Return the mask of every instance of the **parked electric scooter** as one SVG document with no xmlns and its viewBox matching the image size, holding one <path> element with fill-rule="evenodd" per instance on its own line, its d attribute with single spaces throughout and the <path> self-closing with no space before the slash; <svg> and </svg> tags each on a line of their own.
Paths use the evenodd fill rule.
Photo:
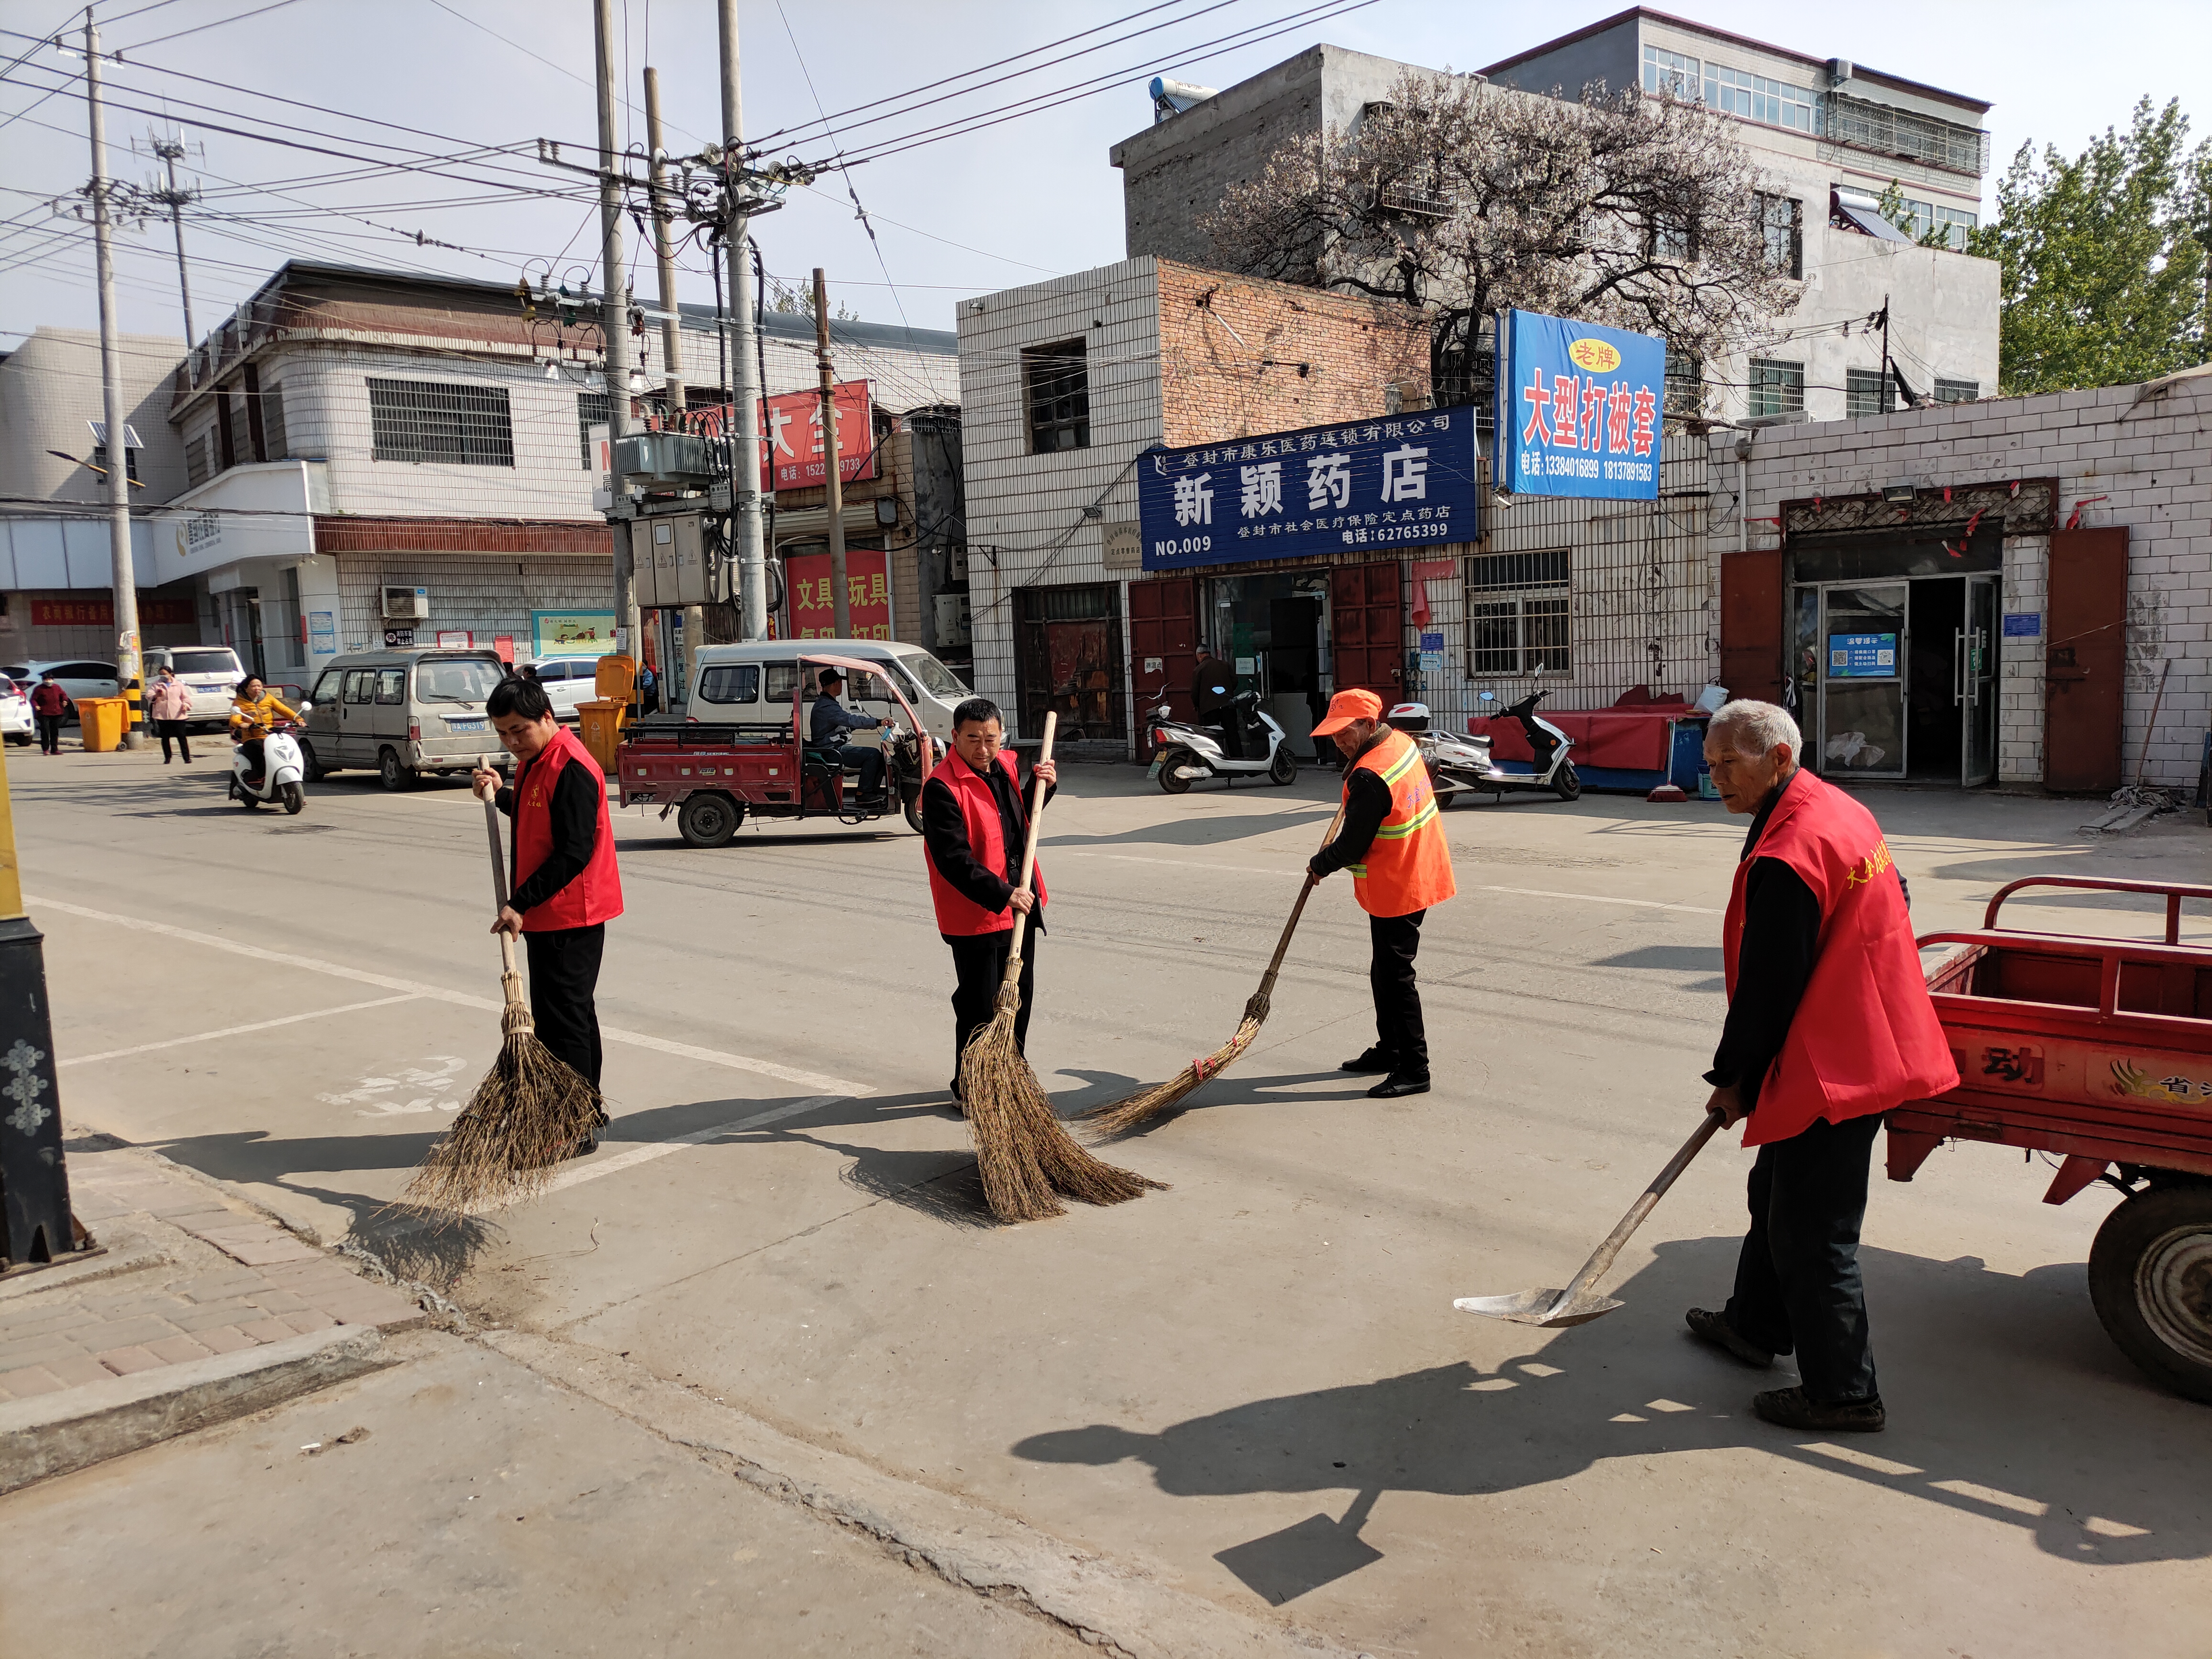
<svg viewBox="0 0 2212 1659">
<path fill-rule="evenodd" d="M 287 721 L 270 729 L 262 743 L 264 768 L 261 776 L 249 776 L 246 751 L 243 744 L 234 746 L 232 769 L 227 785 L 227 796 L 250 811 L 264 802 L 280 802 L 288 814 L 296 815 L 304 808 L 304 764 L 299 744 L 291 734 L 295 727 Z M 300 712 L 304 715 L 310 704 L 302 702 Z"/>
<path fill-rule="evenodd" d="M 1433 732 L 1427 705 L 1405 702 L 1392 708 L 1385 717 L 1390 726 L 1414 736 L 1430 774 L 1432 789 L 1442 804 L 1460 793 L 1486 791 L 1500 799 L 1506 791 L 1543 791 L 1571 802 L 1579 796 L 1582 783 L 1569 755 L 1573 741 L 1559 728 L 1535 714 L 1534 708 L 1547 693 L 1540 690 L 1499 712 L 1520 722 L 1535 757 L 1534 771 L 1509 770 L 1493 758 L 1490 738 Z M 1494 703 L 1495 695 L 1486 690 L 1479 695 L 1481 702 Z"/>
<path fill-rule="evenodd" d="M 1175 720 L 1167 704 L 1152 710 L 1155 756 L 1147 775 L 1158 781 L 1164 793 L 1183 793 L 1195 780 L 1218 775 L 1232 784 L 1235 776 L 1263 776 L 1278 786 L 1293 783 L 1297 775 L 1297 760 L 1288 747 L 1285 732 L 1273 719 L 1258 708 L 1256 694 L 1248 690 L 1239 693 L 1226 714 L 1242 722 L 1246 754 L 1264 743 L 1264 752 L 1255 757 L 1230 757 L 1223 745 L 1224 729 Z"/>
</svg>

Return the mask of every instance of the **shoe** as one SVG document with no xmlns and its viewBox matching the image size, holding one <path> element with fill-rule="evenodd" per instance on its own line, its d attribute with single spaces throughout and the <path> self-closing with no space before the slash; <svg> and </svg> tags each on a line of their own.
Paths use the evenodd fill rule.
<svg viewBox="0 0 2212 1659">
<path fill-rule="evenodd" d="M 1810 1401 L 1801 1386 L 1756 1394 L 1752 1403 L 1755 1413 L 1765 1420 L 1789 1429 L 1803 1431 L 1879 1432 L 1886 1429 L 1886 1409 L 1878 1394 L 1862 1400 L 1824 1403 Z"/>
<path fill-rule="evenodd" d="M 1686 1312 L 1686 1325 L 1695 1337 L 1755 1370 L 1771 1369 L 1775 1354 L 1761 1348 L 1737 1333 L 1723 1313 L 1692 1308 Z"/>
<path fill-rule="evenodd" d="M 1370 1098 L 1391 1098 L 1428 1092 L 1431 1088 L 1431 1079 L 1425 1073 L 1416 1076 L 1393 1072 L 1382 1081 L 1365 1091 Z"/>
<path fill-rule="evenodd" d="M 564 1156 L 568 1158 L 572 1158 L 587 1156 L 597 1151 L 599 1144 L 596 1133 L 587 1133 L 577 1140 Z"/>
<path fill-rule="evenodd" d="M 1394 1070 L 1394 1060 L 1378 1045 L 1371 1047 L 1355 1058 L 1340 1063 L 1340 1070 L 1358 1073 L 1388 1073 Z"/>
</svg>

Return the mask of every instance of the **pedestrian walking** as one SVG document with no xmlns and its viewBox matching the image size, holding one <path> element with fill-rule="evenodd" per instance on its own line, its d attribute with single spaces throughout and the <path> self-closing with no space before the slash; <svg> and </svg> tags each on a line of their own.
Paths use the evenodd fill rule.
<svg viewBox="0 0 2212 1659">
<path fill-rule="evenodd" d="M 1431 1086 L 1430 1060 L 1414 964 L 1425 914 L 1456 892 L 1439 811 L 1419 747 L 1411 738 L 1382 722 L 1382 701 L 1370 690 L 1337 692 L 1313 735 L 1331 738 L 1346 762 L 1343 823 L 1337 835 L 1308 865 L 1316 880 L 1343 868 L 1352 872 L 1357 901 L 1370 919 L 1370 988 L 1376 1013 L 1376 1042 L 1342 1065 L 1343 1071 L 1384 1075 L 1367 1093 L 1381 1099 L 1427 1092 Z"/>
<path fill-rule="evenodd" d="M 58 756 L 62 720 L 69 705 L 68 696 L 52 671 L 47 672 L 33 690 L 28 699 L 33 715 L 41 753 Z"/>
<path fill-rule="evenodd" d="M 1016 1048 L 1025 1054 L 1025 1036 L 1035 1003 L 1034 981 L 1039 941 L 1043 935 L 1047 895 L 1041 866 L 1033 867 L 1030 886 L 1018 884 L 1030 813 L 1039 810 L 1056 789 L 1056 764 L 1048 760 L 1033 768 L 1025 791 L 1000 756 L 1005 732 L 1000 710 L 988 698 L 971 697 L 955 708 L 951 749 L 921 788 L 921 805 L 932 896 L 941 936 L 952 952 L 956 974 L 953 1097 L 959 1100 L 959 1063 L 970 1036 L 991 1021 L 1006 969 L 1016 913 L 1028 915 L 1015 1027 Z"/>
<path fill-rule="evenodd" d="M 1877 822 L 1862 804 L 1798 766 L 1801 732 L 1786 710 L 1765 702 L 1732 701 L 1714 713 L 1705 743 L 1707 768 L 1729 811 L 1752 816 L 1722 927 L 1729 1006 L 1705 1108 L 1746 1125 L 1743 1145 L 1759 1149 L 1747 1184 L 1751 1223 L 1740 1252 L 1733 1293 L 1721 1311 L 1692 1308 L 1685 1317 L 1694 1335 L 1757 1370 L 1794 1351 L 1801 1383 L 1755 1395 L 1753 1410 L 1765 1419 L 1799 1431 L 1875 1431 L 1887 1425 L 1871 1348 L 1857 1250 L 1866 1205 L 1871 1148 L 1884 1113 L 1905 1101 L 1946 1093 L 1960 1081 L 1919 966 L 1905 886 Z"/>
<path fill-rule="evenodd" d="M 159 736 L 165 765 L 171 763 L 173 738 L 183 759 L 188 764 L 191 762 L 187 725 L 192 702 L 191 690 L 178 678 L 172 669 L 165 665 L 158 670 L 149 702 L 149 710 Z"/>
<path fill-rule="evenodd" d="M 519 762 L 514 784 L 503 787 L 497 772 L 478 768 L 471 776 L 476 793 L 510 818 L 513 889 L 492 929 L 520 938 L 527 958 L 532 1013 L 540 1042 L 599 1089 L 604 1056 L 594 996 L 604 955 L 606 923 L 623 913 L 622 893 L 603 770 L 574 735 L 558 723 L 544 686 L 533 680 L 512 678 L 495 687 L 484 706 L 502 744 Z M 587 1136 L 576 1150 L 592 1151 L 596 1138 Z"/>
</svg>

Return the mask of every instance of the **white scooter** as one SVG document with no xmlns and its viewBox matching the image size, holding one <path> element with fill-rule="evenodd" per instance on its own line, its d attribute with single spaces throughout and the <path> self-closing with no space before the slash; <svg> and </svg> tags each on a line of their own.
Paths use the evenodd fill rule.
<svg viewBox="0 0 2212 1659">
<path fill-rule="evenodd" d="M 1194 781 L 1218 775 L 1232 783 L 1236 775 L 1263 776 L 1276 785 L 1289 785 L 1297 777 L 1297 761 L 1287 744 L 1286 733 L 1273 718 L 1257 708 L 1256 694 L 1248 690 L 1238 694 L 1225 716 L 1243 723 L 1248 752 L 1264 735 L 1265 752 L 1255 757 L 1229 756 L 1222 744 L 1223 729 L 1176 720 L 1165 703 L 1152 709 L 1154 758 L 1147 773 L 1168 793 L 1184 793 Z"/>
<path fill-rule="evenodd" d="M 304 808 L 304 763 L 289 722 L 270 730 L 263 741 L 264 773 L 258 777 L 248 775 L 246 750 L 242 744 L 234 746 L 232 769 L 227 786 L 227 796 L 250 811 L 264 802 L 281 802 L 286 813 L 295 815 Z M 304 714 L 311 705 L 302 702 L 300 712 Z"/>
<path fill-rule="evenodd" d="M 1493 758 L 1489 737 L 1463 737 L 1432 732 L 1430 708 L 1423 703 L 1402 703 L 1390 709 L 1385 718 L 1393 727 L 1413 736 L 1423 755 L 1435 793 L 1441 803 L 1462 793 L 1487 792 L 1500 799 L 1507 790 L 1552 793 L 1563 801 L 1574 801 L 1581 793 L 1581 781 L 1569 754 L 1573 742 L 1561 729 L 1537 715 L 1534 709 L 1546 694 L 1540 690 L 1499 712 L 1520 723 L 1536 760 L 1533 772 L 1510 771 Z M 1484 690 L 1480 702 L 1495 704 L 1495 694 Z"/>
</svg>

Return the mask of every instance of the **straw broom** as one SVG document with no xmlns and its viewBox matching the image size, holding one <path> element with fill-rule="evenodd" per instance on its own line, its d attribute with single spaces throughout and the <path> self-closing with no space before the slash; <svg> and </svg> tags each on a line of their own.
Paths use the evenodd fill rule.
<svg viewBox="0 0 2212 1659">
<path fill-rule="evenodd" d="M 502 1206 L 535 1194 L 579 1141 L 607 1121 L 599 1090 L 538 1040 L 516 963 L 514 938 L 501 932 L 502 1044 L 499 1054 L 447 1135 L 433 1147 L 405 1189 L 405 1201 L 460 1214 Z M 496 804 L 484 803 L 496 906 L 503 909 L 509 898 Z"/>
<path fill-rule="evenodd" d="M 992 1020 L 972 1036 L 960 1057 L 960 1086 L 987 1201 L 994 1216 L 1007 1223 L 1041 1219 L 1064 1213 L 1060 1194 L 1092 1204 L 1120 1203 L 1161 1184 L 1096 1159 L 1069 1135 L 1014 1040 L 1027 914 L 1016 912 L 1007 966 Z M 1030 815 L 1018 887 L 1029 888 L 1034 867 L 1042 805 Z M 1056 714 L 1047 713 L 1039 762 L 1050 761 L 1056 729 Z"/>
<path fill-rule="evenodd" d="M 1210 1054 L 1195 1058 L 1173 1079 L 1093 1109 L 1086 1117 L 1086 1127 L 1102 1138 L 1127 1133 L 1172 1108 L 1238 1059 L 1251 1044 L 1271 1011 L 1272 994 L 1293 933 L 1318 879 L 1309 871 L 1257 991 L 1247 1002 L 1240 1024 L 1231 1039 Z M 1345 812 L 1341 803 L 1322 841 L 1324 849 L 1335 837 Z"/>
</svg>

